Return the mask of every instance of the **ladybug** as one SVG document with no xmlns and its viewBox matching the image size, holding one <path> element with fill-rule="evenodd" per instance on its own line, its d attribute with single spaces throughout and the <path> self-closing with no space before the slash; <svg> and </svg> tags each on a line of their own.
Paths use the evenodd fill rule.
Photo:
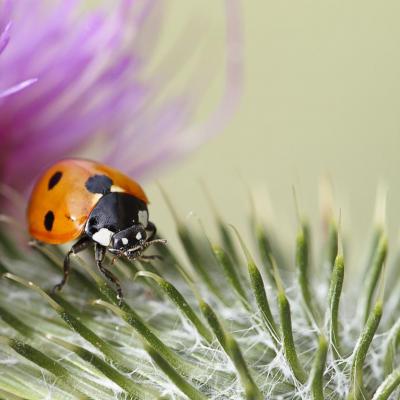
<svg viewBox="0 0 400 400">
<path fill-rule="evenodd" d="M 61 290 L 67 281 L 70 269 L 70 256 L 94 245 L 95 261 L 101 273 L 116 286 L 118 299 L 121 303 L 123 296 L 121 286 L 116 276 L 102 265 L 107 251 L 117 257 L 124 256 L 130 259 L 155 257 L 142 255 L 143 251 L 152 244 L 167 242 L 161 239 L 155 239 L 156 227 L 149 219 L 147 196 L 137 182 L 115 169 L 103 164 L 83 159 L 73 158 L 62 160 L 48 168 L 35 184 L 27 207 L 27 218 L 30 235 L 39 242 L 51 244 L 62 244 L 73 240 L 77 240 L 65 256 L 63 267 L 63 279 L 52 290 Z"/>
</svg>

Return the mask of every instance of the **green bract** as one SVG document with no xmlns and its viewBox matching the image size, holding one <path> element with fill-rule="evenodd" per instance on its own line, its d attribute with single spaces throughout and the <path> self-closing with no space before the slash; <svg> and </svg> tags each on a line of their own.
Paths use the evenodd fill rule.
<svg viewBox="0 0 400 400">
<path fill-rule="evenodd" d="M 302 219 L 293 234 L 294 253 L 286 255 L 278 238 L 253 214 L 251 218 L 254 242 L 244 240 L 240 232 L 215 215 L 220 240 L 210 240 L 203 234 L 196 234 L 174 213 L 178 233 L 185 255 L 179 258 L 170 244 L 149 249 L 149 253 L 158 252 L 162 259 L 151 264 L 116 260 L 112 268 L 123 284 L 126 301 L 119 307 L 115 292 L 96 271 L 91 254 L 73 258 L 73 271 L 64 291 L 52 296 L 48 290 L 59 280 L 65 251 L 55 246 L 41 246 L 28 251 L 21 249 L 6 236 L 1 234 L 0 283 L 0 398 L 11 399 L 185 399 L 353 399 L 395 399 L 399 397 L 400 371 L 398 351 L 400 340 L 400 321 L 398 313 L 398 289 L 400 282 L 395 265 L 390 266 L 387 238 L 381 226 L 375 227 L 364 272 L 352 275 L 338 235 L 339 227 L 333 217 L 327 225 L 324 244 L 319 256 L 311 255 L 312 233 L 308 224 Z M 388 258 L 387 275 L 391 277 L 384 291 L 384 266 Z"/>
</svg>

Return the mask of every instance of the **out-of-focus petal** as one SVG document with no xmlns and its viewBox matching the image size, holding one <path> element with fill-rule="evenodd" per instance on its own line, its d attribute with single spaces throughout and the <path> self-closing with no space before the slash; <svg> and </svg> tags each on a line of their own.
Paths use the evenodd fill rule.
<svg viewBox="0 0 400 400">
<path fill-rule="evenodd" d="M 0 98 L 5 97 L 18 92 L 24 89 L 37 81 L 37 79 L 29 79 L 27 80 L 22 82 L 14 86 L 9 88 L 2 91 L 0 91 Z"/>
<path fill-rule="evenodd" d="M 221 130 L 229 119 L 237 103 L 241 81 L 241 50 L 240 13 L 237 0 L 226 0 L 227 29 L 226 86 L 221 102 L 214 112 L 201 124 L 193 126 L 193 117 L 201 101 L 190 88 L 168 96 L 162 95 L 169 82 L 168 72 L 161 69 L 149 77 L 145 72 L 153 57 L 152 49 L 157 38 L 162 14 L 161 5 L 150 0 L 123 0 L 114 2 L 98 1 L 95 6 L 84 10 L 81 2 L 72 0 L 43 1 L 27 0 L 16 2 L 7 0 L 0 5 L 0 51 L 12 40 L 0 59 L 0 161 L 0 181 L 20 190 L 27 190 L 35 177 L 44 167 L 62 157 L 96 152 L 107 162 L 122 169 L 136 177 L 149 174 L 162 165 L 184 155 L 212 135 Z M 198 82 L 207 79 L 199 68 Z M 169 72 L 177 74 L 180 66 L 176 65 L 175 71 Z"/>
</svg>

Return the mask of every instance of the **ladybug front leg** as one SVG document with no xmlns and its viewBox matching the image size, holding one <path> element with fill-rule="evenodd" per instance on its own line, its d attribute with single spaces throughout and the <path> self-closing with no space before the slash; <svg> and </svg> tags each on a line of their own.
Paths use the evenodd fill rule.
<svg viewBox="0 0 400 400">
<path fill-rule="evenodd" d="M 116 286 L 117 295 L 118 303 L 121 307 L 123 300 L 123 295 L 121 286 L 119 281 L 117 277 L 102 265 L 102 263 L 104 260 L 106 252 L 106 247 L 99 245 L 101 244 L 95 243 L 95 258 L 97 266 L 102 274 Z"/>
<path fill-rule="evenodd" d="M 153 240 L 156 235 L 157 230 L 155 224 L 150 221 L 148 221 L 148 224 L 146 228 L 147 236 L 147 241 L 149 241 Z"/>
<path fill-rule="evenodd" d="M 162 260 L 163 258 L 159 255 L 145 255 L 141 254 L 138 258 L 141 261 L 146 262 L 150 262 L 156 260 Z"/>
<path fill-rule="evenodd" d="M 53 287 L 52 291 L 53 295 L 56 291 L 60 291 L 66 283 L 69 275 L 70 269 L 70 255 L 72 254 L 76 254 L 82 251 L 88 247 L 92 244 L 92 240 L 86 236 L 84 236 L 76 242 L 71 248 L 66 255 L 64 259 L 63 269 L 63 273 L 64 273 L 62 281 L 58 284 Z"/>
</svg>

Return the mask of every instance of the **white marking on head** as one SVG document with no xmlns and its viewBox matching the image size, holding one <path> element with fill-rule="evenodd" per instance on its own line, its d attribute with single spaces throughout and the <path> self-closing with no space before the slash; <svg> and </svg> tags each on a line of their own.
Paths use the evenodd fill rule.
<svg viewBox="0 0 400 400">
<path fill-rule="evenodd" d="M 145 210 L 140 210 L 138 213 L 138 218 L 139 222 L 143 227 L 147 227 L 148 223 L 148 212 Z"/>
<path fill-rule="evenodd" d="M 138 240 L 142 239 L 142 235 L 139 231 L 136 236 L 137 241 Z"/>
<path fill-rule="evenodd" d="M 92 236 L 93 240 L 102 245 L 103 246 L 109 246 L 111 239 L 114 234 L 115 233 L 105 228 L 102 228 Z"/>
<path fill-rule="evenodd" d="M 123 238 L 121 239 L 123 244 L 126 245 L 127 245 L 129 241 L 128 240 L 127 238 Z"/>
<path fill-rule="evenodd" d="M 114 185 L 112 185 L 110 189 L 111 192 L 124 192 L 126 191 L 122 188 L 118 186 Z"/>
</svg>

